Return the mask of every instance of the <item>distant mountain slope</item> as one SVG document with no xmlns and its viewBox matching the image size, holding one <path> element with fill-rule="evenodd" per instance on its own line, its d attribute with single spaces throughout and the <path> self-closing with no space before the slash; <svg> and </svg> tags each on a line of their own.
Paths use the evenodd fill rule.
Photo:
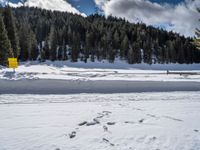
<svg viewBox="0 0 200 150">
<path fill-rule="evenodd" d="M 74 14 L 78 14 L 84 16 L 84 17 L 87 16 L 83 13 L 82 13 L 79 11 L 66 1 L 64 0 L 26 0 L 23 2 L 19 0 L 18 3 L 14 3 L 10 2 L 7 0 L 0 0 L 0 4 L 3 6 L 7 5 L 8 4 L 12 7 L 22 7 L 20 6 L 35 7 L 40 8 L 48 10 L 56 11 L 69 12 Z"/>
</svg>

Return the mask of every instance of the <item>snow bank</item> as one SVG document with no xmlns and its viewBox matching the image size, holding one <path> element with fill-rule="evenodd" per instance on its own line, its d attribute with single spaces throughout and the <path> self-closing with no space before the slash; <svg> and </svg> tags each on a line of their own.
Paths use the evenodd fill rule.
<svg viewBox="0 0 200 150">
<path fill-rule="evenodd" d="M 141 64 L 129 64 L 124 60 L 122 60 L 116 59 L 114 63 L 110 63 L 106 60 L 98 61 L 97 60 L 94 62 L 89 61 L 86 63 L 82 61 L 79 60 L 78 62 L 62 61 L 57 61 L 51 62 L 53 61 L 47 61 L 42 63 L 34 62 L 30 62 L 20 63 L 23 65 L 36 65 L 40 64 L 45 65 L 59 67 L 66 67 L 75 68 L 94 69 L 120 69 L 139 70 L 174 70 L 178 71 L 185 70 L 196 70 L 200 71 L 200 64 L 153 64 L 151 65 L 143 63 Z"/>
</svg>

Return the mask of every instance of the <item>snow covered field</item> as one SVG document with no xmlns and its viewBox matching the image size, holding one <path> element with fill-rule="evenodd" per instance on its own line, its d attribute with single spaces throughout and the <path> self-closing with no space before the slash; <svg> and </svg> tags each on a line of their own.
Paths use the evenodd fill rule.
<svg viewBox="0 0 200 150">
<path fill-rule="evenodd" d="M 90 94 L 68 95 L 0 95 L 0 150 L 199 150 L 200 148 L 200 92 L 169 92 L 164 93 L 142 93 L 120 94 Z"/>
<path fill-rule="evenodd" d="M 21 63 L 15 74 L 11 70 L 0 66 L 0 150 L 199 150 L 200 148 L 200 80 L 200 75 L 187 75 L 171 74 L 167 75 L 167 71 L 195 72 L 200 73 L 200 64 L 184 65 L 175 64 L 161 65 L 157 64 L 153 65 L 142 64 L 130 65 L 122 61 L 117 61 L 113 65 L 106 62 L 85 63 L 57 62 L 52 63 L 48 61 L 44 63 L 32 62 Z M 34 95 L 36 94 L 47 94 L 45 95 Z"/>
<path fill-rule="evenodd" d="M 105 61 L 99 62 L 90 62 L 86 63 L 82 62 L 73 63 L 68 61 L 63 62 L 61 61 L 53 62 L 46 61 L 48 62 L 41 63 L 35 62 L 31 62 L 21 63 L 18 69 L 16 69 L 16 73 L 12 73 L 12 69 L 2 68 L 0 70 L 0 79 L 13 80 L 27 79 L 31 80 L 44 79 L 57 79 L 81 81 L 96 80 L 117 80 L 140 81 L 189 81 L 200 82 L 200 68 L 200 64 L 194 64 L 190 65 L 182 64 L 183 65 L 177 64 L 155 64 L 151 65 L 145 64 L 138 64 L 130 65 L 123 61 L 117 61 L 113 64 L 109 63 Z M 167 70 L 173 71 L 192 72 L 198 72 L 199 75 L 183 75 L 173 74 L 167 75 Z"/>
</svg>

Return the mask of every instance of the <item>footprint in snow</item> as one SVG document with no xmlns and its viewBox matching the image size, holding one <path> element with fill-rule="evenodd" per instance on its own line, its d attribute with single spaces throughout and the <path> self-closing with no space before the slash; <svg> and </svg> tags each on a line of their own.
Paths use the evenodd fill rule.
<svg viewBox="0 0 200 150">
<path fill-rule="evenodd" d="M 102 113 L 98 113 L 98 116 L 95 118 L 100 119 L 106 117 L 104 116 L 108 116 L 113 112 L 107 111 L 103 111 Z"/>
<path fill-rule="evenodd" d="M 126 121 L 123 123 L 128 124 L 135 124 L 135 122 L 133 121 Z"/>
<path fill-rule="evenodd" d="M 104 117 L 106 115 L 104 115 L 100 113 L 98 113 L 98 116 L 96 118 L 100 119 Z"/>
<path fill-rule="evenodd" d="M 107 126 L 103 126 L 104 132 L 108 132 L 108 127 Z"/>
<path fill-rule="evenodd" d="M 77 125 L 81 126 L 85 125 L 89 122 L 85 121 L 80 123 Z"/>
<path fill-rule="evenodd" d="M 109 146 L 116 146 L 108 140 L 109 139 L 103 138 L 102 140 L 107 143 L 111 145 Z"/>
<path fill-rule="evenodd" d="M 76 132 L 74 130 L 73 132 L 69 134 L 69 138 L 72 139 L 72 138 L 76 137 Z"/>
<path fill-rule="evenodd" d="M 98 124 L 95 122 L 89 122 L 85 125 L 88 126 L 92 126 Z"/>
<path fill-rule="evenodd" d="M 107 122 L 107 125 L 115 125 L 117 123 L 115 122 Z"/>
<path fill-rule="evenodd" d="M 96 118 L 94 118 L 92 122 L 88 122 L 87 121 L 86 126 L 91 126 L 95 125 L 100 124 L 100 121 Z"/>
<path fill-rule="evenodd" d="M 107 111 L 103 111 L 102 113 L 107 115 L 112 113 L 113 112 Z"/>
<path fill-rule="evenodd" d="M 141 119 L 140 118 L 139 123 L 143 123 L 145 119 Z"/>
<path fill-rule="evenodd" d="M 92 120 L 98 124 L 100 124 L 100 121 L 96 118 L 95 118 Z"/>
<path fill-rule="evenodd" d="M 84 121 L 78 124 L 78 126 L 82 126 L 87 125 L 85 126 L 90 126 L 98 124 L 100 124 L 100 120 L 99 122 L 98 118 L 94 118 L 92 122 L 90 122 Z"/>
</svg>

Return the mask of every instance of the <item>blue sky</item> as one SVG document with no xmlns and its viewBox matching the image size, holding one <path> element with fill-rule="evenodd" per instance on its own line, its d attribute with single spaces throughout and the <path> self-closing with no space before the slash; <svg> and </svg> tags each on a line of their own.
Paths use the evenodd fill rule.
<svg viewBox="0 0 200 150">
<path fill-rule="evenodd" d="M 149 1 L 160 3 L 165 3 L 176 4 L 181 2 L 185 0 L 151 0 Z"/>
<path fill-rule="evenodd" d="M 95 12 L 95 4 L 93 0 L 68 0 L 69 4 L 70 2 L 72 6 L 76 8 L 80 11 L 88 15 L 89 15 Z"/>
</svg>

